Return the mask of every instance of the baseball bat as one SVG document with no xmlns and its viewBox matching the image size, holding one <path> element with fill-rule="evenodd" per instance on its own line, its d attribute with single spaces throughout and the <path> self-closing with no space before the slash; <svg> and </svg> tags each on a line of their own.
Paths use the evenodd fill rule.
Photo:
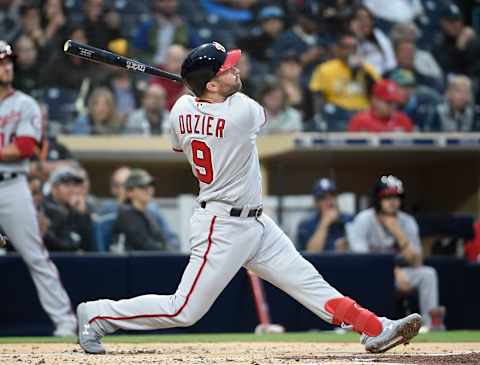
<svg viewBox="0 0 480 365">
<path fill-rule="evenodd" d="M 269 308 L 268 303 L 266 300 L 265 295 L 263 290 L 263 286 L 259 278 L 251 271 L 247 270 L 253 294 L 255 305 L 259 319 L 261 325 L 270 325 L 271 321 L 270 320 Z"/>
<path fill-rule="evenodd" d="M 79 43 L 71 40 L 67 40 L 64 45 L 64 52 L 67 54 L 82 58 L 91 61 L 110 65 L 123 68 L 132 71 L 142 72 L 147 74 L 164 78 L 177 82 L 183 82 L 183 81 L 180 75 L 168 72 L 142 62 L 116 54 L 99 48 L 84 44 Z"/>
</svg>

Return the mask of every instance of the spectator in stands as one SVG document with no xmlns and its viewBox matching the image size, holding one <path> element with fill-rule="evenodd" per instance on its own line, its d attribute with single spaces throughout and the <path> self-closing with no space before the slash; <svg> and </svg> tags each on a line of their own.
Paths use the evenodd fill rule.
<svg viewBox="0 0 480 365">
<path fill-rule="evenodd" d="M 122 123 L 126 122 L 131 112 L 135 110 L 137 106 L 137 99 L 138 95 L 134 74 L 124 69 L 118 68 L 113 70 L 107 77 L 107 80 L 105 86 L 109 88 L 112 92 L 116 103 L 116 112 L 120 122 Z"/>
<path fill-rule="evenodd" d="M 86 207 L 88 212 L 95 215 L 99 211 L 100 207 L 100 202 L 98 198 L 92 194 L 90 189 L 91 187 L 90 179 L 87 171 L 84 167 L 76 165 L 78 166 L 73 166 L 76 168 L 78 175 L 82 178 L 83 182 L 77 186 L 76 192 L 81 196 L 82 201 L 85 201 Z"/>
<path fill-rule="evenodd" d="M 417 86 L 415 76 L 410 70 L 398 69 L 389 74 L 389 79 L 395 82 L 398 86 L 401 96 L 398 106 L 401 111 L 407 114 L 418 130 L 423 131 L 427 131 L 430 127 L 433 121 L 435 112 L 435 107 L 441 100 L 441 96 L 434 90 L 426 86 L 420 85 Z"/>
<path fill-rule="evenodd" d="M 111 193 L 115 200 L 115 201 L 105 202 L 99 211 L 99 215 L 111 214 L 112 213 L 117 214 L 119 207 L 127 201 L 127 192 L 125 187 L 125 183 L 131 171 L 130 167 L 124 166 L 114 171 L 112 175 L 110 184 L 111 188 Z M 147 204 L 147 209 L 149 214 L 160 228 L 163 233 L 169 251 L 180 251 L 180 243 L 176 234 L 172 230 L 164 217 L 160 207 L 154 200 Z"/>
<path fill-rule="evenodd" d="M 305 100 L 305 95 L 308 91 L 301 85 L 300 78 L 302 70 L 299 58 L 293 51 L 289 53 L 285 53 L 279 61 L 276 70 L 276 76 L 279 82 L 287 94 L 288 104 L 300 111 L 306 111 Z"/>
<path fill-rule="evenodd" d="M 348 121 L 355 112 L 369 108 L 369 91 L 374 82 L 380 77 L 373 67 L 362 60 L 357 54 L 358 42 L 355 36 L 351 33 L 343 33 L 338 35 L 334 49 L 335 58 L 317 66 L 310 81 L 309 89 L 314 93 L 315 119 L 317 130 L 345 131 Z"/>
<path fill-rule="evenodd" d="M 67 20 L 66 7 L 64 1 L 60 0 L 46 0 L 43 1 L 41 22 L 45 38 L 45 46 L 51 49 L 56 46 L 60 46 L 62 41 L 61 36 L 65 32 L 67 24 Z"/>
<path fill-rule="evenodd" d="M 39 70 L 40 66 L 38 55 L 38 51 L 34 42 L 33 39 L 26 35 L 21 35 L 16 41 L 14 47 L 14 52 L 16 56 L 15 65 L 15 72 L 16 76 L 14 82 L 14 87 L 34 97 L 40 97 L 41 93 L 40 74 Z"/>
<path fill-rule="evenodd" d="M 165 89 L 161 86 L 157 84 L 151 84 L 145 92 L 142 102 L 142 108 L 135 110 L 129 117 L 124 132 L 126 134 L 151 135 L 157 135 L 164 134 L 168 129 L 168 119 L 169 113 L 165 110 L 166 94 Z"/>
<path fill-rule="evenodd" d="M 434 55 L 445 73 L 465 74 L 472 78 L 479 79 L 480 69 L 480 39 L 473 29 L 465 25 L 461 11 L 455 3 L 451 2 L 442 9 L 440 16 L 440 23 L 443 34 L 435 45 L 434 51 Z"/>
<path fill-rule="evenodd" d="M 43 86 L 54 87 L 64 89 L 71 91 L 78 92 L 83 82 L 86 80 L 100 79 L 105 72 L 106 67 L 86 61 L 81 58 L 68 56 L 63 52 L 63 48 L 58 48 L 44 70 L 42 70 L 41 81 Z M 86 37 L 84 28 L 80 25 L 73 24 L 67 31 L 65 38 L 81 43 L 90 43 Z"/>
<path fill-rule="evenodd" d="M 428 86 L 433 88 L 440 92 L 443 92 L 443 72 L 439 65 L 430 52 L 418 48 L 416 44 L 418 37 L 418 30 L 414 23 L 401 23 L 395 25 L 392 29 L 391 38 L 395 46 L 395 53 L 398 65 L 397 68 L 410 70 L 414 73 L 418 84 Z"/>
<path fill-rule="evenodd" d="M 467 132 L 480 131 L 480 121 L 478 113 L 473 102 L 472 87 L 471 81 L 468 77 L 461 75 L 449 76 L 445 101 L 437 105 L 435 110 L 435 114 L 431 129 L 432 131 L 447 132 Z"/>
<path fill-rule="evenodd" d="M 258 91 L 257 82 L 255 82 L 255 78 L 252 74 L 252 65 L 250 59 L 250 57 L 248 53 L 242 51 L 242 53 L 239 61 L 237 64 L 240 73 L 240 77 L 242 81 L 242 93 L 254 98 Z"/>
<path fill-rule="evenodd" d="M 257 100 L 263 106 L 267 116 L 267 122 L 265 126 L 262 130 L 262 133 L 267 134 L 273 134 L 297 132 L 302 130 L 302 121 L 300 112 L 288 105 L 288 98 L 285 90 L 277 80 L 266 81 L 264 85 L 260 90 Z"/>
<path fill-rule="evenodd" d="M 358 53 L 365 62 L 375 67 L 376 71 L 382 75 L 388 71 L 396 67 L 396 61 L 393 47 L 390 40 L 381 29 L 374 27 L 374 18 L 372 14 L 366 6 L 360 5 L 353 9 L 353 16 L 350 22 L 350 29 L 356 36 L 358 40 Z"/>
<path fill-rule="evenodd" d="M 104 49 L 110 48 L 110 42 L 117 40 L 122 38 L 120 23 L 120 16 L 112 9 L 108 9 L 106 8 L 103 0 L 86 0 L 84 3 L 84 13 L 85 17 L 83 22 L 83 26 L 86 31 L 87 38 L 89 39 L 91 44 L 97 47 Z"/>
<path fill-rule="evenodd" d="M 285 14 L 281 7 L 273 5 L 262 7 L 257 16 L 257 21 L 261 27 L 255 27 L 250 34 L 243 38 L 240 38 L 237 42 L 238 47 L 249 54 L 252 58 L 254 62 L 258 62 L 266 64 L 272 62 L 274 53 L 273 46 L 276 40 L 281 34 L 285 25 Z"/>
<path fill-rule="evenodd" d="M 166 92 L 166 108 L 169 112 L 178 98 L 185 93 L 185 86 L 181 83 L 175 82 L 165 78 L 153 77 L 149 80 L 153 84 L 157 84 L 163 87 Z M 181 65 L 187 54 L 186 48 L 180 45 L 175 44 L 168 48 L 166 56 L 166 62 L 158 67 L 170 72 L 177 74 L 181 74 Z"/>
<path fill-rule="evenodd" d="M 414 125 L 408 116 L 404 113 L 397 110 L 397 105 L 401 100 L 402 97 L 396 83 L 389 80 L 381 80 L 374 83 L 372 94 L 371 106 L 367 111 L 360 112 L 353 116 L 348 126 L 348 132 L 412 132 L 414 129 Z"/>
<path fill-rule="evenodd" d="M 374 15 L 374 16 L 387 23 L 385 27 L 389 24 L 393 23 L 412 22 L 424 12 L 420 1 L 391 0 L 386 1 L 384 0 L 363 0 L 363 2 Z"/>
<path fill-rule="evenodd" d="M 126 251 L 139 250 L 167 250 L 166 240 L 162 231 L 148 211 L 147 206 L 153 199 L 154 193 L 154 180 L 145 170 L 135 169 L 130 172 L 125 184 L 127 199 L 124 205 L 119 208 L 117 220 L 115 221 L 113 230 L 114 234 L 114 241 L 117 246 L 124 247 Z"/>
<path fill-rule="evenodd" d="M 36 46 L 40 48 L 44 46 L 46 42 L 45 34 L 41 26 L 41 18 L 40 9 L 32 2 L 26 2 L 21 5 L 19 9 L 20 18 L 21 26 L 20 31 L 17 35 L 18 38 L 21 35 L 27 35 L 34 41 Z"/>
<path fill-rule="evenodd" d="M 46 216 L 49 220 L 50 224 L 44 238 L 45 243 L 48 249 L 54 251 L 75 251 L 79 250 L 88 251 L 92 251 L 92 223 L 90 213 L 87 208 L 86 200 L 80 192 L 80 188 L 84 181 L 75 168 L 68 166 L 61 166 L 52 173 L 49 180 L 51 192 L 45 199 L 44 204 L 44 209 Z"/>
<path fill-rule="evenodd" d="M 333 180 L 326 178 L 322 178 L 316 181 L 313 190 L 313 196 L 315 200 L 315 213 L 300 222 L 297 233 L 297 247 L 300 251 L 304 251 L 314 253 L 320 253 L 326 251 L 346 251 L 346 240 L 345 225 L 351 218 L 339 211 L 337 200 L 337 191 L 336 186 Z"/>
<path fill-rule="evenodd" d="M 116 113 L 116 105 L 114 97 L 111 91 L 107 88 L 100 87 L 94 90 L 88 100 L 88 114 L 84 116 L 80 116 L 72 127 L 71 132 L 73 134 L 116 134 L 121 131 L 122 125 Z"/>
<path fill-rule="evenodd" d="M 167 54 L 169 47 L 175 44 L 187 47 L 191 46 L 192 44 L 190 31 L 186 23 L 178 13 L 178 0 L 152 0 L 152 17 L 141 23 L 134 38 L 134 45 L 137 50 L 141 52 L 142 57 L 155 64 L 168 65 L 167 58 Z"/>
<path fill-rule="evenodd" d="M 111 177 L 111 195 L 115 198 L 116 202 L 116 206 L 114 207 L 112 211 L 116 212 L 119 204 L 125 203 L 127 196 L 125 187 L 125 183 L 127 179 L 130 174 L 131 170 L 128 166 L 123 166 L 114 171 Z"/>
<path fill-rule="evenodd" d="M 22 3 L 18 1 L 12 0 L 4 0 L 0 2 L 0 34 L 2 34 L 2 39 L 6 41 L 7 43 L 12 44 L 18 36 L 20 32 L 21 24 L 19 20 L 19 7 Z"/>
<path fill-rule="evenodd" d="M 347 238 L 352 252 L 363 253 L 373 252 L 380 253 L 393 253 L 398 255 L 397 266 L 394 273 L 397 288 L 402 292 L 408 292 L 414 289 L 418 289 L 420 310 L 426 328 L 438 330 L 445 328 L 443 324 L 444 308 L 439 307 L 438 286 L 438 278 L 435 269 L 422 265 L 421 241 L 419 235 L 419 229 L 414 217 L 400 210 L 404 192 L 402 182 L 394 176 L 388 175 L 380 178 L 374 186 L 372 198 L 373 206 L 369 209 L 362 211 L 355 217 L 354 221 L 347 226 Z"/>
<path fill-rule="evenodd" d="M 323 0 L 319 2 L 321 18 L 321 31 L 335 39 L 336 35 L 348 28 L 348 22 L 352 15 L 354 7 L 358 4 L 358 0 Z"/>
<path fill-rule="evenodd" d="M 305 5 L 300 9 L 295 17 L 293 26 L 288 30 L 280 34 L 273 46 L 273 60 L 280 60 L 283 54 L 294 50 L 299 56 L 302 67 L 304 71 L 305 82 L 306 84 L 315 66 L 325 55 L 325 50 L 322 41 L 317 32 L 318 28 L 319 16 L 318 7 L 313 3 L 305 3 Z"/>
</svg>

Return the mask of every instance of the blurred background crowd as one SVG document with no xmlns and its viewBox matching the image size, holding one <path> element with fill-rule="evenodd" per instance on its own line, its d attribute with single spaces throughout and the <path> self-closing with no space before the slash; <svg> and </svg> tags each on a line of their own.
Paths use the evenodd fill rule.
<svg viewBox="0 0 480 365">
<path fill-rule="evenodd" d="M 91 194 L 89 174 L 58 139 L 57 135 L 162 135 L 168 133 L 169 110 L 180 96 L 188 92 L 182 84 L 85 61 L 64 55 L 63 44 L 68 38 L 153 64 L 169 72 L 180 73 L 182 61 L 190 49 L 206 42 L 218 41 L 228 49 L 239 47 L 243 51 L 239 65 L 244 92 L 264 106 L 269 122 L 262 134 L 302 132 L 480 132 L 480 1 L 426 0 L 89 0 L 0 0 L 0 30 L 3 39 L 13 46 L 15 72 L 14 87 L 34 97 L 41 105 L 44 139 L 31 165 L 29 184 L 36 205 L 39 225 L 46 247 L 51 251 L 78 252 L 121 252 L 139 250 L 182 252 L 184 247 L 155 198 L 155 180 L 147 171 L 130 166 L 118 167 L 110 177 L 110 197 L 97 197 Z M 385 171 L 385 176 L 370 183 L 373 187 L 369 208 L 354 215 L 342 212 L 337 200 L 337 188 L 334 179 L 320 178 L 313 186 L 311 214 L 300 222 L 291 237 L 299 250 L 314 253 L 329 251 L 394 253 L 400 259 L 395 274 L 396 286 L 407 291 L 418 288 L 422 308 L 441 329 L 444 310 L 438 303 L 437 274 L 431 267 L 421 265 L 422 254 L 441 253 L 464 257 L 475 263 L 480 257 L 480 223 L 473 225 L 474 217 L 445 217 L 434 220 L 411 216 L 402 211 L 404 193 L 402 181 Z M 407 251 L 397 244 L 406 238 L 414 245 Z M 379 208 L 383 204 L 396 218 L 380 215 Z"/>
<path fill-rule="evenodd" d="M 171 72 L 179 73 L 182 61 L 189 49 L 214 39 L 229 48 L 238 47 L 243 50 L 240 68 L 246 94 L 257 99 L 267 110 L 270 122 L 264 133 L 286 133 L 294 131 L 408 131 L 466 132 L 479 130 L 478 106 L 480 67 L 480 5 L 477 1 L 429 0 L 202 0 L 197 1 L 177 0 L 65 0 L 0 0 L 0 26 L 2 37 L 12 45 L 17 56 L 15 87 L 33 96 L 42 103 L 50 121 L 49 134 L 127 134 L 156 135 L 165 133 L 168 113 L 176 99 L 186 91 L 183 86 L 169 81 L 89 63 L 63 54 L 63 41 L 71 39 L 144 60 Z"/>
<path fill-rule="evenodd" d="M 63 42 L 69 39 L 107 49 L 120 54 L 144 60 L 170 72 L 180 73 L 181 64 L 189 49 L 205 42 L 217 40 L 229 48 L 240 47 L 243 52 L 239 66 L 244 84 L 244 92 L 262 103 L 269 117 L 269 123 L 263 133 L 272 134 L 299 131 L 436 132 L 477 131 L 479 127 L 480 63 L 480 3 L 467 1 L 393 0 L 303 0 L 203 0 L 197 1 L 173 0 L 130 1 L 122 0 L 52 0 L 36 1 L 0 0 L 0 25 L 3 38 L 13 45 L 15 56 L 15 87 L 35 97 L 41 106 L 45 136 L 41 149 L 32 164 L 30 186 L 36 202 L 40 224 L 46 245 L 51 251 L 180 250 L 181 244 L 154 201 L 153 178 L 145 171 L 124 166 L 114 171 L 110 183 L 112 197 L 99 199 L 91 195 L 89 177 L 67 148 L 56 139 L 57 134 L 92 135 L 126 134 L 147 136 L 168 133 L 167 123 L 169 111 L 177 98 L 188 91 L 181 84 L 88 62 L 63 54 Z M 297 236 L 296 245 L 310 252 L 315 247 L 335 249 L 335 243 L 310 246 L 308 237 Z M 342 221 L 341 215 L 327 215 L 332 222 Z M 310 229 L 321 228 L 317 218 Z"/>
</svg>

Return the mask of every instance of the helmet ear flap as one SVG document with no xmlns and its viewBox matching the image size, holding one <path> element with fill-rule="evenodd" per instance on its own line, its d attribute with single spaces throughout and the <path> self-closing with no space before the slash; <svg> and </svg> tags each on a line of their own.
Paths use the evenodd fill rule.
<svg viewBox="0 0 480 365">
<path fill-rule="evenodd" d="M 187 85 L 193 92 L 196 96 L 200 96 L 203 92 L 207 84 L 215 75 L 210 70 L 202 69 L 204 70 L 200 70 L 190 73 L 185 79 Z"/>
<path fill-rule="evenodd" d="M 182 65 L 181 76 L 196 96 L 200 96 L 203 92 L 208 81 L 214 78 L 226 60 L 227 54 L 224 47 L 217 43 L 206 43 L 192 50 L 187 56 Z"/>
</svg>

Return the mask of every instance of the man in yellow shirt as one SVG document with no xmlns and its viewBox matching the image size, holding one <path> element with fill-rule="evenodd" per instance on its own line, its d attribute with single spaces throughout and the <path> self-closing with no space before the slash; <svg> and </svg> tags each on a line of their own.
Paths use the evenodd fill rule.
<svg viewBox="0 0 480 365">
<path fill-rule="evenodd" d="M 333 49 L 335 58 L 317 66 L 310 81 L 309 88 L 314 93 L 315 115 L 316 128 L 320 130 L 339 131 L 345 131 L 349 119 L 352 114 L 369 107 L 369 94 L 372 84 L 381 77 L 373 66 L 362 62 L 357 53 L 358 41 L 352 33 L 342 33 L 337 39 Z"/>
</svg>

